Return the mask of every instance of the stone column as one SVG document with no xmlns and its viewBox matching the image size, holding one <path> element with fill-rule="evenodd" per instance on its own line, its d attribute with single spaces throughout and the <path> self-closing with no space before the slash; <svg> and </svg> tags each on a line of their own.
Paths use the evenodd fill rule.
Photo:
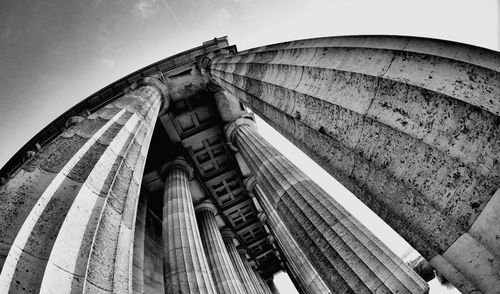
<svg viewBox="0 0 500 294">
<path fill-rule="evenodd" d="M 213 80 L 239 99 L 313 159 L 383 219 L 440 272 L 464 292 L 478 290 L 489 294 L 500 287 L 500 226 L 497 222 L 500 218 L 500 162 L 498 121 L 500 112 L 500 63 L 497 52 L 463 44 L 423 38 L 380 36 L 358 36 L 314 39 L 289 42 L 257 48 L 224 57 L 213 57 L 206 68 Z"/>
<path fill-rule="evenodd" d="M 257 274 L 252 265 L 252 262 L 255 266 L 255 262 L 251 261 L 253 262 L 248 261 L 247 256 L 246 258 L 247 253 L 246 249 L 240 246 L 237 247 L 238 253 L 239 253 L 244 266 L 257 292 L 257 293 L 262 294 L 260 293 L 265 293 L 267 294 L 266 290 L 262 287 L 262 285 L 257 277 Z"/>
<path fill-rule="evenodd" d="M 325 294 L 332 293 L 322 279 L 307 257 L 292 236 L 292 235 L 279 216 L 277 211 L 270 203 L 268 198 L 257 185 L 254 177 L 250 177 L 245 180 L 245 185 L 250 196 L 258 200 L 260 205 L 265 213 L 259 215 L 259 218 L 262 222 L 267 224 L 279 247 L 283 251 L 285 258 L 290 264 L 295 274 L 300 281 L 301 286 L 306 289 L 307 293 L 320 293 Z"/>
<path fill-rule="evenodd" d="M 230 124 L 227 129 L 228 140 L 237 148 L 253 174 L 258 184 L 269 198 L 269 202 L 276 211 L 288 230 L 330 290 L 336 292 L 375 293 L 379 291 L 409 293 L 425 293 L 428 289 L 427 284 L 393 253 L 330 196 L 257 133 L 253 121 L 247 117 L 243 117 Z"/>
<path fill-rule="evenodd" d="M 216 222 L 215 217 L 217 209 L 213 203 L 207 200 L 206 200 L 196 205 L 196 211 L 199 222 L 199 228 L 206 255 L 208 260 L 215 285 L 219 294 L 245 294 L 245 291 L 228 254 Z"/>
<path fill-rule="evenodd" d="M 264 293 L 268 294 L 272 294 L 272 293 L 269 287 L 260 274 L 256 269 L 254 269 L 255 275 L 257 279 L 261 286 L 261 287 L 264 291 Z"/>
<path fill-rule="evenodd" d="M 221 231 L 223 240 L 232 262 L 235 269 L 241 281 L 244 288 L 248 294 L 259 294 L 249 274 L 247 269 L 243 263 L 242 258 L 239 253 L 233 241 L 234 237 L 234 233 L 228 228 Z"/>
<path fill-rule="evenodd" d="M 198 227 L 189 186 L 189 181 L 193 176 L 193 168 L 182 158 L 177 158 L 166 166 L 164 172 L 166 177 L 165 184 L 163 219 L 164 267 L 165 287 L 165 293 L 209 293 L 213 294 L 217 293 L 210 272 L 209 266 L 204 251 Z"/>
<path fill-rule="evenodd" d="M 132 289 L 134 294 L 144 294 L 144 250 L 146 227 L 147 205 L 147 197 L 140 197 L 135 225 L 134 243 L 133 252 L 133 274 Z"/>
<path fill-rule="evenodd" d="M 168 90 L 159 80 L 149 78 L 144 80 L 138 88 L 122 96 L 73 125 L 35 154 L 33 158 L 23 166 L 16 175 L 0 188 L 0 268 L 0 293 L 22 292 L 43 293 L 63 293 L 99 290 L 106 293 L 131 291 L 132 264 L 131 260 L 133 248 L 134 227 L 140 184 L 151 137 L 162 103 L 168 108 Z"/>
</svg>

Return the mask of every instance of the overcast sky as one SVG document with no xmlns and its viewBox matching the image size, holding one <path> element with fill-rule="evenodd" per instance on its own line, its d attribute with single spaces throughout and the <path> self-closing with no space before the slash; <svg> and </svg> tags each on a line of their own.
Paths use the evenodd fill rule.
<svg viewBox="0 0 500 294">
<path fill-rule="evenodd" d="M 100 0 L 0 0 L 0 167 L 4 164 L 23 144 L 56 117 L 84 98 L 110 83 L 146 65 L 195 46 L 214 37 L 227 35 L 231 44 L 236 44 L 240 50 L 288 40 L 327 36 L 361 34 L 384 34 L 421 36 L 451 40 L 499 50 L 499 0 L 461 1 L 457 0 L 395 1 L 317 0 L 304 1 L 290 0 Z"/>
</svg>

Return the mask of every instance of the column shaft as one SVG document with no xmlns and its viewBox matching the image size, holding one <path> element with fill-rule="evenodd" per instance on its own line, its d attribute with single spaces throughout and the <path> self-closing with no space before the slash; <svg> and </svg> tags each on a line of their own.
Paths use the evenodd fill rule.
<svg viewBox="0 0 500 294">
<path fill-rule="evenodd" d="M 282 43 L 253 49 L 224 57 L 215 57 L 207 69 L 215 82 L 237 97 L 320 165 L 383 219 L 461 290 L 491 292 L 500 287 L 500 244 L 497 239 L 500 234 L 499 218 L 500 188 L 499 116 L 500 112 L 500 64 L 497 52 L 452 42 L 419 38 L 384 36 L 356 36 L 313 39 Z"/>
<path fill-rule="evenodd" d="M 252 195 L 259 195 L 255 197 L 258 199 L 267 217 L 266 221 L 271 231 L 276 238 L 278 245 L 282 250 L 285 255 L 286 260 L 291 264 L 296 275 L 300 280 L 302 287 L 306 288 L 308 293 L 321 293 L 325 294 L 332 293 L 322 279 L 307 257 L 294 239 L 292 235 L 283 222 L 275 209 L 271 204 L 267 196 L 263 192 L 258 185 L 253 185 L 253 187 L 249 187 L 252 191 Z"/>
<path fill-rule="evenodd" d="M 206 254 L 217 291 L 221 294 L 244 294 L 245 292 L 227 251 L 223 241 L 215 219 L 215 210 L 207 209 L 204 208 L 199 210 L 197 205 L 197 212 L 199 223 L 199 227 Z"/>
<path fill-rule="evenodd" d="M 64 132 L 36 154 L 0 191 L 0 198 L 4 200 L 0 205 L 0 264 L 3 268 L 0 274 L 0 293 L 23 292 L 57 293 L 68 292 L 81 292 L 93 288 L 98 288 L 103 292 L 122 292 L 130 290 L 132 272 L 131 261 L 134 232 L 134 224 L 140 185 L 147 152 L 162 100 L 163 91 L 157 86 L 145 85 L 129 93 L 100 109 Z"/>
<path fill-rule="evenodd" d="M 262 286 L 258 278 L 257 279 L 257 274 L 256 272 L 246 257 L 246 249 L 239 247 L 238 246 L 238 251 L 239 253 L 244 266 L 257 292 L 257 293 L 261 294 L 263 293 L 267 293 L 263 287 Z"/>
<path fill-rule="evenodd" d="M 427 284 L 419 277 L 401 260 L 384 245 L 330 196 L 259 135 L 247 119 L 239 119 L 232 125 L 236 127 L 229 134 L 230 139 L 238 149 L 254 175 L 258 184 L 262 188 L 285 225 L 331 291 L 336 292 L 374 293 L 380 291 L 406 293 L 425 293 L 428 289 Z"/>
<path fill-rule="evenodd" d="M 226 234 L 225 235 L 223 231 L 223 240 L 232 262 L 235 269 L 241 281 L 244 288 L 248 294 L 259 294 L 258 290 L 256 289 L 255 285 L 250 276 L 248 271 L 243 263 L 242 258 L 238 252 L 233 240 L 233 236 L 230 234 Z"/>
<path fill-rule="evenodd" d="M 136 221 L 135 226 L 134 243 L 133 252 L 133 278 L 132 289 L 134 294 L 144 294 L 144 257 L 146 225 L 147 209 L 147 204 L 148 202 L 146 197 L 141 197 L 138 205 Z"/>
<path fill-rule="evenodd" d="M 188 182 L 188 172 L 186 168 L 187 163 L 174 162 L 172 166 L 168 167 L 165 183 L 163 227 L 164 249 L 164 272 L 166 293 L 206 293 L 213 294 L 217 293 L 210 272 L 208 264 L 203 248 L 198 228 Z"/>
<path fill-rule="evenodd" d="M 261 287 L 264 291 L 265 294 L 272 294 L 272 293 L 269 287 L 260 274 L 254 269 L 255 274 L 256 278 L 261 286 Z"/>
</svg>

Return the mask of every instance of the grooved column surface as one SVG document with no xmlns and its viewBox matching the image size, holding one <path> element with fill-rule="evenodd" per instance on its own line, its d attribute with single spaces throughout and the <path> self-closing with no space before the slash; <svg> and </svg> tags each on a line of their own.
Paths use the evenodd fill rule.
<svg viewBox="0 0 500 294">
<path fill-rule="evenodd" d="M 257 274 L 246 257 L 246 249 L 245 249 L 238 247 L 238 253 L 239 253 L 244 266 L 257 292 L 257 293 L 261 294 L 266 293 L 265 289 L 262 286 L 256 275 L 258 275 Z"/>
<path fill-rule="evenodd" d="M 183 167 L 177 166 L 173 166 L 168 170 L 165 183 L 163 235 L 164 241 L 164 272 L 166 293 L 172 294 L 175 293 L 206 293 L 213 294 L 217 293 L 210 272 L 206 256 L 205 256 L 192 202 L 192 197 L 189 189 L 187 173 Z"/>
<path fill-rule="evenodd" d="M 257 279 L 261 286 L 261 288 L 265 291 L 262 293 L 268 294 L 272 294 L 272 293 L 269 287 L 260 274 L 254 269 L 256 279 Z"/>
<path fill-rule="evenodd" d="M 493 208 L 499 205 L 493 196 L 500 186 L 500 53 L 468 45 L 432 39 L 385 36 L 356 36 L 302 40 L 261 47 L 214 59 L 208 69 L 213 80 L 235 96 L 307 154 L 383 219 L 428 260 L 435 259 L 433 265 L 463 291 L 493 292 L 500 287 L 500 211 Z"/>
<path fill-rule="evenodd" d="M 251 278 L 249 273 L 247 269 L 243 263 L 242 258 L 238 252 L 233 240 L 233 236 L 223 235 L 223 240 L 231 260 L 236 271 L 244 288 L 248 294 L 259 294 L 259 293 L 254 283 Z"/>
<path fill-rule="evenodd" d="M 257 185 L 254 185 L 253 191 L 254 195 L 258 195 L 257 198 L 267 216 L 267 222 L 271 231 L 276 238 L 276 241 L 281 249 L 282 249 L 287 261 L 291 264 L 296 275 L 303 287 L 307 289 L 307 293 L 322 294 L 332 293 L 322 279 L 307 257 L 294 239 L 274 208 L 267 197 Z"/>
<path fill-rule="evenodd" d="M 254 175 L 258 184 L 262 188 L 285 225 L 301 249 L 306 255 L 330 290 L 335 293 L 375 293 L 379 291 L 390 293 L 425 293 L 428 289 L 427 284 L 419 277 L 400 259 L 395 255 L 330 196 L 259 135 L 252 126 L 244 124 L 238 126 L 233 132 L 232 141 L 238 149 Z"/>
<path fill-rule="evenodd" d="M 199 223 L 199 229 L 201 234 L 204 247 L 216 288 L 219 294 L 244 294 L 246 293 L 241 283 L 224 244 L 221 234 L 217 226 L 216 220 L 213 212 L 207 209 L 203 209 L 197 212 Z"/>
<path fill-rule="evenodd" d="M 133 254 L 133 270 L 132 289 L 134 294 L 144 294 L 144 264 L 145 236 L 146 228 L 147 206 L 147 202 L 148 202 L 146 197 L 141 197 L 138 206 L 136 219 L 135 226 L 134 243 Z"/>
<path fill-rule="evenodd" d="M 79 123 L 65 131 L 42 149 L 4 186 L 0 188 L 0 293 L 76 293 L 98 291 L 102 293 L 123 293 L 130 290 L 132 274 L 131 262 L 134 234 L 134 224 L 140 185 L 147 153 L 161 103 L 161 92 L 156 87 L 143 86 L 125 95 L 95 112 Z"/>
</svg>

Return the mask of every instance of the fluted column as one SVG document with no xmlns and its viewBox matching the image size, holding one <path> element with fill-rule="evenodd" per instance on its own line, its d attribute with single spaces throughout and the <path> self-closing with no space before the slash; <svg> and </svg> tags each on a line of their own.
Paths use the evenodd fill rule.
<svg viewBox="0 0 500 294">
<path fill-rule="evenodd" d="M 133 265 L 132 282 L 132 292 L 135 294 L 144 294 L 144 246 L 146 230 L 147 204 L 147 197 L 141 197 L 139 201 L 136 218 L 135 225 L 134 243 L 133 252 L 133 260 L 132 267 Z"/>
<path fill-rule="evenodd" d="M 228 228 L 221 231 L 223 240 L 232 262 L 235 269 L 241 281 L 244 288 L 248 294 L 259 294 L 249 274 L 235 245 L 233 240 L 234 238 L 234 233 Z"/>
<path fill-rule="evenodd" d="M 256 275 L 257 275 L 251 263 L 247 258 L 246 256 L 247 254 L 247 250 L 243 247 L 238 245 L 237 249 L 238 253 L 239 253 L 244 266 L 257 292 L 257 293 L 261 294 L 262 293 L 266 293 L 264 288 L 262 288 L 262 286 Z M 253 261 L 251 262 L 255 264 Z"/>
<path fill-rule="evenodd" d="M 76 120 L 77 124 L 69 128 L 42 149 L 11 179 L 0 190 L 0 293 L 66 293 L 97 289 L 101 292 L 130 292 L 132 272 L 131 262 L 134 236 L 134 225 L 140 185 L 149 144 L 162 102 L 168 108 L 168 90 L 159 80 L 149 78 L 144 80 L 138 88 L 110 103 L 84 119 Z"/>
<path fill-rule="evenodd" d="M 336 292 L 373 293 L 380 291 L 406 293 L 424 293 L 428 288 L 427 284 L 419 277 L 400 259 L 395 255 L 329 195 L 258 134 L 251 118 L 244 117 L 237 120 L 227 127 L 228 140 L 237 148 L 253 174 L 258 184 L 269 198 L 269 201 L 299 246 L 331 291 Z"/>
<path fill-rule="evenodd" d="M 204 251 L 192 201 L 192 198 L 189 186 L 189 179 L 193 177 L 193 170 L 189 164 L 182 158 L 177 158 L 168 164 L 165 168 L 164 172 L 166 176 L 165 183 L 163 218 L 164 267 L 165 287 L 165 292 L 169 294 L 174 293 L 208 293 L 213 294 L 217 293 L 210 272 L 209 266 Z"/>
<path fill-rule="evenodd" d="M 263 289 L 265 294 L 272 294 L 271 290 L 268 285 L 264 280 L 260 274 L 256 269 L 253 269 L 255 273 L 255 275 L 257 279 L 260 284 L 262 289 Z"/>
<path fill-rule="evenodd" d="M 390 225 L 455 285 L 465 292 L 477 290 L 488 293 L 500 288 L 500 243 L 497 238 L 500 234 L 500 210 L 496 209 L 500 204 L 500 135 L 498 124 L 500 109 L 500 58 L 498 52 L 458 43 L 422 38 L 383 36 L 358 36 L 302 40 L 261 47 L 226 56 L 213 58 L 206 69 L 214 81 L 234 95 L 306 153 Z"/>
<path fill-rule="evenodd" d="M 196 211 L 199 222 L 199 228 L 206 255 L 208 260 L 215 285 L 219 294 L 244 294 L 246 293 L 232 263 L 223 241 L 221 234 L 216 223 L 215 216 L 217 209 L 213 203 L 207 200 L 205 200 L 196 206 Z"/>
<path fill-rule="evenodd" d="M 307 293 L 316 294 L 320 293 L 325 294 L 332 293 L 322 279 L 307 257 L 292 236 L 292 235 L 279 216 L 277 211 L 270 203 L 268 198 L 257 185 L 254 177 L 250 177 L 245 180 L 245 185 L 251 197 L 256 197 L 265 213 L 265 217 L 259 216 L 259 219 L 267 224 L 272 234 L 276 237 L 276 241 L 283 252 L 287 261 L 291 266 L 300 282 L 302 287 L 304 287 Z"/>
</svg>

